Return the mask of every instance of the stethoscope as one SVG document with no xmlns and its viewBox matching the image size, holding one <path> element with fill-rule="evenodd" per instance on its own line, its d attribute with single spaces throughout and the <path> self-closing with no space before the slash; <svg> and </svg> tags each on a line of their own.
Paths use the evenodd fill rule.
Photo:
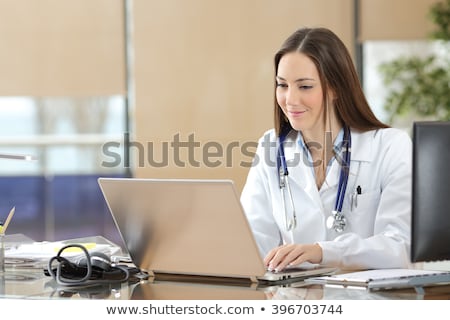
<svg viewBox="0 0 450 320">
<path fill-rule="evenodd" d="M 333 229 L 338 233 L 343 232 L 347 224 L 346 218 L 342 212 L 342 209 L 346 191 L 349 174 L 351 155 L 351 138 L 350 129 L 346 126 L 344 127 L 343 148 L 343 154 L 336 200 L 334 209 L 328 218 L 326 224 L 328 229 Z M 280 134 L 279 141 L 279 145 L 277 157 L 277 169 L 279 176 L 279 185 L 281 192 L 283 211 L 285 215 L 285 225 L 287 232 L 295 228 L 297 224 L 297 218 L 292 194 L 288 177 L 289 174 L 285 156 L 283 144 L 287 136 L 288 132 Z M 286 189 L 287 191 L 290 205 L 292 209 L 292 214 L 289 218 L 286 203 Z"/>
</svg>

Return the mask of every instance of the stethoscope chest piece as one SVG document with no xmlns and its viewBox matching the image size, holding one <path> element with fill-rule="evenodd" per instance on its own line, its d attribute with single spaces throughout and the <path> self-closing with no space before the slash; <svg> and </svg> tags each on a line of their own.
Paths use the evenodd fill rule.
<svg viewBox="0 0 450 320">
<path fill-rule="evenodd" d="M 335 210 L 332 211 L 332 215 L 327 219 L 326 224 L 329 229 L 333 229 L 339 233 L 343 232 L 347 223 L 346 219 L 342 213 L 343 204 L 346 191 L 350 165 L 351 155 L 351 136 L 349 127 L 344 127 L 343 146 L 344 149 L 337 194 L 335 206 Z M 279 178 L 279 185 L 281 192 L 283 211 L 285 215 L 285 226 L 287 231 L 290 231 L 295 228 L 297 224 L 297 220 L 293 196 L 289 184 L 288 174 L 288 169 L 285 157 L 283 144 L 288 133 L 283 134 L 280 134 L 279 141 L 279 146 L 277 156 L 277 166 Z M 287 191 L 292 212 L 293 215 L 289 216 L 286 201 L 286 189 Z"/>
<path fill-rule="evenodd" d="M 341 212 L 333 210 L 332 215 L 327 218 L 326 224 L 328 229 L 334 229 L 335 231 L 339 233 L 343 232 L 346 226 L 347 222 L 345 217 Z"/>
</svg>

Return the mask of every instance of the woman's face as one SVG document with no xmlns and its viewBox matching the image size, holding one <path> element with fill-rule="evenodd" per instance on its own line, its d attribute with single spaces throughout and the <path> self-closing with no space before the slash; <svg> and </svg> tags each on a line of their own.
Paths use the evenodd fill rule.
<svg viewBox="0 0 450 320">
<path fill-rule="evenodd" d="M 295 130 L 308 131 L 324 130 L 324 115 L 323 92 L 317 68 L 311 59 L 302 53 L 296 52 L 292 52 L 284 55 L 279 62 L 276 78 L 277 87 L 276 88 L 276 98 L 279 105 L 288 119 L 291 125 Z"/>
</svg>

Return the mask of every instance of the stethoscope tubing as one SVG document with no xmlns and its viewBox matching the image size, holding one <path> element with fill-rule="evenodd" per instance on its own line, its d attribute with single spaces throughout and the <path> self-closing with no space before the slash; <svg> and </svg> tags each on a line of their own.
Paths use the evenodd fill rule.
<svg viewBox="0 0 450 320">
<path fill-rule="evenodd" d="M 288 231 L 296 227 L 296 215 L 293 197 L 289 183 L 288 177 L 289 173 L 284 151 L 284 142 L 289 132 L 280 134 L 277 156 L 277 170 L 279 177 L 279 186 L 281 190 L 282 202 L 283 210 L 285 214 L 286 228 Z M 351 136 L 350 129 L 345 125 L 344 130 L 343 144 L 344 152 L 340 172 L 337 194 L 333 213 L 334 212 L 339 215 L 339 219 L 343 219 L 342 209 L 347 187 L 351 157 Z M 285 190 L 287 189 L 290 202 L 293 212 L 292 223 L 288 223 L 287 210 L 285 196 Z"/>
<path fill-rule="evenodd" d="M 340 175 L 339 179 L 338 190 L 335 205 L 335 211 L 341 213 L 345 196 L 349 174 L 351 154 L 351 136 L 349 128 L 345 126 L 344 131 L 344 136 L 343 141 L 345 150 L 344 153 L 343 162 L 341 165 Z"/>
</svg>

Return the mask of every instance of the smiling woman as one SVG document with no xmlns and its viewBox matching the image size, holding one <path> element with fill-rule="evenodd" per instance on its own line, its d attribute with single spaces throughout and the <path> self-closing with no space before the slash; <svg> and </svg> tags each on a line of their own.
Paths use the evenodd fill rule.
<svg viewBox="0 0 450 320">
<path fill-rule="evenodd" d="M 411 140 L 405 132 L 393 128 L 389 128 L 375 117 L 365 98 L 350 55 L 344 44 L 331 30 L 323 28 L 301 28 L 290 35 L 275 55 L 275 78 L 274 129 L 268 130 L 260 140 L 254 159 L 270 153 L 270 159 L 278 159 L 276 166 L 261 162 L 251 167 L 241 196 L 241 200 L 268 270 L 280 271 L 289 266 L 298 265 L 306 262 L 341 267 L 345 269 L 403 267 L 409 264 L 408 252 L 409 248 L 411 204 Z M 277 151 L 266 147 L 274 144 L 278 146 Z"/>
<path fill-rule="evenodd" d="M 315 143 L 319 143 L 322 146 L 331 146 L 331 144 L 327 144 L 326 139 L 330 142 L 335 140 L 337 133 L 341 129 L 341 125 L 334 113 L 334 108 L 329 108 L 329 101 L 334 101 L 335 97 L 333 91 L 328 91 L 324 101 L 324 93 L 318 71 L 314 63 L 307 55 L 297 52 L 290 52 L 282 57 L 278 65 L 278 70 L 276 78 L 277 83 L 276 98 L 278 104 L 294 130 L 301 131 L 305 144 L 310 146 Z M 326 165 L 331 159 L 332 153 L 325 148 L 309 148 L 313 162 L 323 164 L 314 166 L 316 177 L 316 183 L 319 188 L 325 180 Z M 335 134 L 324 135 L 323 132 L 333 133 Z M 323 119 L 327 119 L 324 123 Z"/>
<path fill-rule="evenodd" d="M 325 109 L 322 108 L 323 92 L 318 72 L 313 62 L 305 55 L 301 53 L 293 52 L 285 55 L 280 61 L 278 68 L 276 98 L 278 103 L 295 130 L 302 130 L 305 134 L 314 128 Z M 332 100 L 334 97 L 326 97 Z M 324 122 L 319 124 L 323 126 Z"/>
</svg>

